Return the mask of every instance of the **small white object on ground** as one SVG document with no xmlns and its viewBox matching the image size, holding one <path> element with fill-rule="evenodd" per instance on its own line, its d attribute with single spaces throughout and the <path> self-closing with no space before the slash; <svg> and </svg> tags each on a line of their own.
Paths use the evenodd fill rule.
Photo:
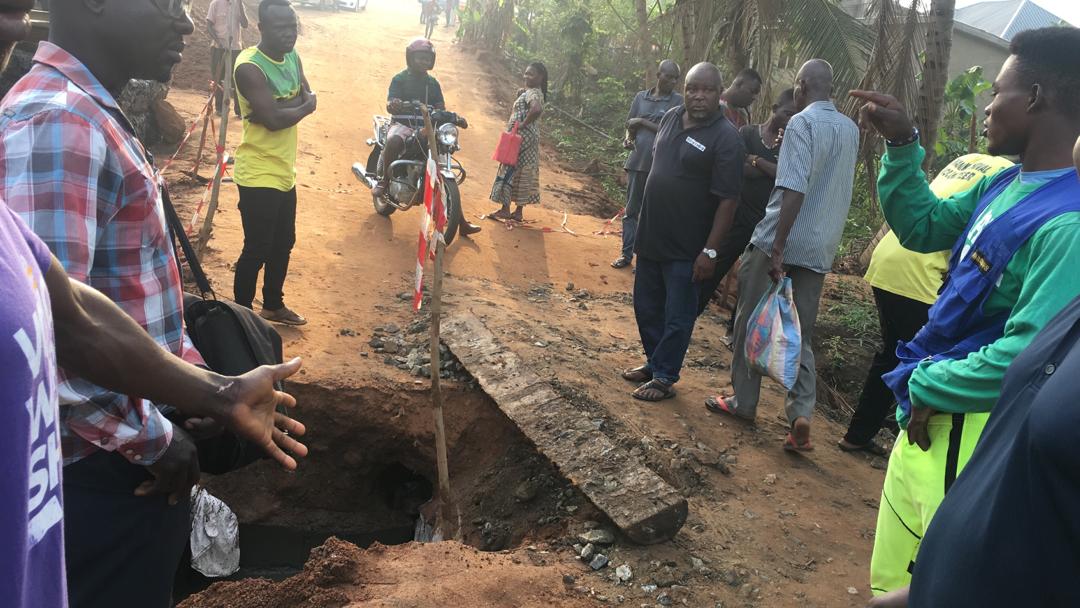
<svg viewBox="0 0 1080 608">
<path fill-rule="evenodd" d="M 224 502 L 208 493 L 203 487 L 192 487 L 191 504 L 191 564 L 193 569 L 210 578 L 216 578 L 228 576 L 238 571 L 240 554 L 238 524 L 236 516 Z"/>
</svg>

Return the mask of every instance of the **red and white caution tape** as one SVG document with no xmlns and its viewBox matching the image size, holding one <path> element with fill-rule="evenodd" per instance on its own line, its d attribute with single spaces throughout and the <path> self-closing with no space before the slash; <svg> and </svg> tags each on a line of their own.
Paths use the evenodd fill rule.
<svg viewBox="0 0 1080 608">
<path fill-rule="evenodd" d="M 611 229 L 615 221 L 625 217 L 625 207 L 613 217 L 605 222 L 601 229 L 592 234 L 600 236 L 615 235 L 621 235 L 621 229 Z"/>
<path fill-rule="evenodd" d="M 444 241 L 444 235 L 447 219 L 443 200 L 444 194 L 444 188 L 437 164 L 429 149 L 429 155 L 427 161 L 424 194 L 424 206 L 425 212 L 421 225 L 418 241 L 416 275 L 414 287 L 413 307 L 414 311 L 419 311 L 422 305 L 423 291 L 424 265 L 428 258 L 434 258 L 438 242 Z"/>
<path fill-rule="evenodd" d="M 490 215 L 482 215 L 479 219 L 492 219 L 499 222 L 504 226 L 506 230 L 520 229 L 533 230 L 545 233 L 550 233 L 563 232 L 575 236 L 580 236 L 568 227 L 568 213 L 564 211 L 560 226 L 558 230 L 547 226 L 538 226 L 536 220 L 524 220 L 520 221 L 511 219 L 504 220 Z"/>
<path fill-rule="evenodd" d="M 228 173 L 228 168 L 227 166 L 229 157 L 226 155 L 224 149 L 219 147 L 217 151 L 220 161 L 214 178 L 209 181 L 187 227 L 187 232 L 192 235 L 198 232 L 198 226 L 203 210 L 208 201 L 212 191 L 213 185 L 218 173 L 224 178 Z"/>
<path fill-rule="evenodd" d="M 173 155 L 160 170 L 160 173 L 163 174 L 174 164 L 181 152 L 192 135 L 200 120 L 204 119 L 208 112 L 212 112 L 212 104 L 214 96 L 211 94 L 203 108 L 195 119 L 191 123 Z"/>
</svg>

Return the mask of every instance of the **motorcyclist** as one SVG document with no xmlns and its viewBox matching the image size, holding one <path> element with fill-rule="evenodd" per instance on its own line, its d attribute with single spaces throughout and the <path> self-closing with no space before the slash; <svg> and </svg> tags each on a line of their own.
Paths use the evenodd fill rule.
<svg viewBox="0 0 1080 608">
<path fill-rule="evenodd" d="M 439 82 L 428 73 L 434 67 L 436 56 L 434 45 L 429 39 L 419 38 L 412 41 L 406 48 L 407 69 L 394 76 L 389 87 L 387 109 L 393 118 L 379 163 L 380 181 L 372 191 L 376 199 L 385 195 L 391 177 L 389 168 L 404 152 L 407 141 L 421 125 L 409 124 L 410 120 L 403 117 L 414 113 L 405 105 L 410 102 L 420 102 L 439 110 L 445 110 L 445 102 Z M 482 228 L 468 222 L 462 215 L 459 232 L 467 236 L 479 232 Z M 457 126 L 467 128 L 468 124 L 464 117 L 459 116 Z"/>
</svg>

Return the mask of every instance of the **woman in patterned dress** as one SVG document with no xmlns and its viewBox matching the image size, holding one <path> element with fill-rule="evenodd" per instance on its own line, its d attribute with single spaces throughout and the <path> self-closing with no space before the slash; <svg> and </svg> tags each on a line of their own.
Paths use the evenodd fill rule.
<svg viewBox="0 0 1080 608">
<path fill-rule="evenodd" d="M 548 74 L 545 66 L 539 62 L 529 64 L 524 74 L 525 88 L 519 95 L 513 106 L 512 112 L 506 128 L 509 133 L 518 122 L 518 134 L 523 138 L 516 167 L 501 164 L 490 196 L 491 201 L 501 204 L 501 208 L 493 214 L 496 219 L 505 220 L 523 221 L 523 209 L 525 205 L 538 203 L 540 199 L 539 172 L 539 119 L 543 112 L 543 103 L 547 100 Z M 511 215 L 510 206 L 512 202 L 518 206 Z"/>
</svg>

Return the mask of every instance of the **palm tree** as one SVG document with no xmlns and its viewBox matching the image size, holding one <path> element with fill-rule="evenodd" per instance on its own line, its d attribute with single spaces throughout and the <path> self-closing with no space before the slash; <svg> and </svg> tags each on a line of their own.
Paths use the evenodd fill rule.
<svg viewBox="0 0 1080 608">
<path fill-rule="evenodd" d="M 921 142 L 926 152 L 923 169 L 930 167 L 932 162 L 943 109 L 945 88 L 948 80 L 948 67 L 951 53 L 955 6 L 955 0 L 931 0 L 929 25 L 927 30 L 926 57 L 918 100 L 916 117 L 920 127 Z"/>
<path fill-rule="evenodd" d="M 827 60 L 834 66 L 838 87 L 853 87 L 861 81 L 873 48 L 874 40 L 870 29 L 840 7 L 836 0 L 682 0 L 676 2 L 677 14 L 682 21 L 684 60 L 688 63 L 704 60 L 716 60 L 712 53 L 718 47 L 724 50 L 726 63 L 734 73 L 745 67 L 753 67 L 765 74 L 771 73 L 781 53 L 787 50 L 800 57 L 819 57 Z"/>
</svg>

